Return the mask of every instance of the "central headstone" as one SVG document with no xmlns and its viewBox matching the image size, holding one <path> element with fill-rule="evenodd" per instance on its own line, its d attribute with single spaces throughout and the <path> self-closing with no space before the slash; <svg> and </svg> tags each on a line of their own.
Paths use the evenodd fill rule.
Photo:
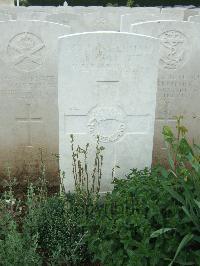
<svg viewBox="0 0 200 266">
<path fill-rule="evenodd" d="M 88 33 L 69 35 L 60 39 L 59 56 L 59 89 L 58 93 L 59 101 L 59 117 L 60 165 L 61 171 L 64 171 L 66 176 L 66 190 L 74 190 L 74 182 L 72 172 L 72 155 L 71 150 L 70 135 L 73 133 L 76 145 L 84 146 L 88 143 L 90 143 L 91 154 L 88 159 L 89 169 L 91 170 L 95 156 L 94 152 L 96 144 L 97 135 L 99 136 L 100 144 L 105 147 L 103 163 L 103 174 L 101 191 L 107 191 L 111 189 L 112 174 L 112 170 L 116 165 L 120 166 L 116 175 L 122 177 L 129 172 L 130 168 L 142 168 L 151 166 L 154 128 L 154 120 L 156 100 L 156 90 L 158 59 L 158 40 L 148 37 L 126 33 L 104 32 Z"/>
</svg>

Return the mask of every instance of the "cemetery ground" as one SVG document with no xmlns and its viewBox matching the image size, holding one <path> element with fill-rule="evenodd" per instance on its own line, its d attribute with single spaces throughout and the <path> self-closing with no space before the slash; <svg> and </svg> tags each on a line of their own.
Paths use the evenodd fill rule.
<svg viewBox="0 0 200 266">
<path fill-rule="evenodd" d="M 114 187 L 113 191 L 102 196 L 100 192 L 104 149 L 100 146 L 98 136 L 93 170 L 87 168 L 87 152 L 90 147 L 88 143 L 85 148 L 74 145 L 74 137 L 71 135 L 73 174 L 76 190 L 72 193 L 66 193 L 62 180 L 67 178 L 60 172 L 60 191 L 50 191 L 45 175 L 45 164 L 41 160 L 41 167 L 40 176 L 36 182 L 27 184 L 27 189 L 25 194 L 16 190 L 16 181 L 9 168 L 4 190 L 1 194 L 0 205 L 0 265 L 6 266 L 49 265 L 127 265 L 135 266 L 154 265 L 200 265 L 200 148 L 197 144 L 190 145 L 187 140 L 187 129 L 183 126 L 181 117 L 178 117 L 175 132 L 168 126 L 163 127 L 163 135 L 167 149 L 169 167 L 158 165 L 150 169 L 137 170 L 132 168 L 125 179 L 116 178 L 113 171 L 113 179 Z"/>
</svg>

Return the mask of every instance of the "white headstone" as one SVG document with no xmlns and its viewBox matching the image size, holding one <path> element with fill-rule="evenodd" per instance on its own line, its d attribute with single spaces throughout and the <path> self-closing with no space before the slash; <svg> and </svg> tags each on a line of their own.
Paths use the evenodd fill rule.
<svg viewBox="0 0 200 266">
<path fill-rule="evenodd" d="M 109 32 L 96 32 L 92 33 L 75 34 L 70 36 L 60 38 L 59 55 L 59 80 L 58 84 L 59 112 L 59 139 L 60 169 L 66 173 L 66 190 L 74 190 L 74 184 L 72 170 L 72 159 L 70 138 L 70 134 L 74 135 L 75 143 L 83 147 L 86 143 L 90 143 L 90 148 L 93 154 L 89 158 L 89 170 L 91 170 L 92 163 L 94 160 L 94 152 L 96 144 L 96 137 L 99 135 L 101 145 L 105 147 L 103 154 L 104 158 L 102 184 L 101 191 L 107 191 L 111 189 L 112 174 L 112 168 L 118 164 L 121 168 L 116 172 L 117 176 L 123 177 L 128 173 L 131 168 L 143 168 L 146 166 L 151 166 L 154 128 L 154 119 L 156 99 L 156 90 L 158 59 L 158 40 L 148 37 L 125 33 Z"/>
<path fill-rule="evenodd" d="M 200 28 L 197 23 L 169 21 L 159 21 L 155 22 L 150 22 L 133 25 L 131 29 L 131 33 L 144 34 L 150 36 L 160 38 L 160 63 L 158 81 L 157 106 L 156 117 L 156 124 L 154 144 L 154 158 L 157 162 L 160 159 L 165 158 L 166 152 L 161 132 L 164 125 L 169 125 L 175 128 L 175 116 L 182 115 L 184 116 L 184 123 L 189 129 L 189 136 L 191 141 L 194 139 L 198 144 L 200 140 L 200 105 L 199 103 L 200 95 Z"/>
<path fill-rule="evenodd" d="M 188 21 L 193 22 L 200 23 L 200 15 L 196 15 L 194 16 L 190 16 L 188 19 Z"/>
<path fill-rule="evenodd" d="M 51 153 L 58 153 L 58 118 L 57 95 L 57 38 L 70 32 L 70 28 L 62 25 L 47 22 L 31 21 L 8 21 L 6 22 L 0 22 L 0 115 L 0 173 L 2 173 L 7 162 L 15 171 L 17 167 L 21 171 L 27 169 L 30 162 L 34 165 L 30 169 L 34 171 L 39 162 L 39 148 L 43 148 L 43 158 L 47 163 L 51 171 L 55 172 L 57 168 Z M 14 171 L 14 176 L 21 173 Z"/>
</svg>

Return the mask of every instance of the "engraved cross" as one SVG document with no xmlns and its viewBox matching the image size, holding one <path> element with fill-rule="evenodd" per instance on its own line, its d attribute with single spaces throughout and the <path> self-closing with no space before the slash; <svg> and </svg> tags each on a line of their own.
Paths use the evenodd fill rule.
<svg viewBox="0 0 200 266">
<path fill-rule="evenodd" d="M 25 105 L 27 105 L 27 114 L 28 112 L 27 116 L 20 117 L 16 117 L 16 121 L 20 123 L 25 123 L 27 127 L 28 137 L 27 144 L 24 146 L 29 147 L 33 147 L 32 136 L 32 125 L 35 123 L 39 123 L 43 120 L 42 119 L 41 117 L 33 116 L 31 114 L 31 104 L 29 103 Z"/>
</svg>

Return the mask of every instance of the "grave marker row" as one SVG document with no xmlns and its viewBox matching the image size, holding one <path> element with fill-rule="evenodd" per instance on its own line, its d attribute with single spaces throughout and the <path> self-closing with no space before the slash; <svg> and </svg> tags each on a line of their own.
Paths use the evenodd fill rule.
<svg viewBox="0 0 200 266">
<path fill-rule="evenodd" d="M 161 134 L 162 126 L 166 124 L 175 125 L 175 116 L 180 114 L 185 116 L 186 126 L 191 130 L 190 139 L 195 139 L 198 143 L 200 128 L 200 108 L 199 104 L 200 94 L 199 81 L 200 77 L 199 68 L 200 61 L 199 54 L 199 28 L 197 23 L 169 21 L 159 21 L 140 23 L 131 26 L 131 33 L 101 32 L 67 35 L 71 33 L 71 27 L 49 22 L 35 21 L 20 21 L 12 21 L 0 22 L 0 127 L 0 168 L 2 172 L 7 160 L 13 167 L 21 169 L 31 161 L 38 165 L 38 154 L 41 147 L 45 152 L 45 159 L 49 165 L 49 169 L 51 173 L 57 170 L 51 154 L 59 152 L 61 157 L 60 166 L 66 173 L 68 183 L 66 189 L 73 189 L 73 180 L 71 170 L 70 134 L 74 134 L 76 142 L 81 145 L 90 142 L 93 149 L 98 134 L 102 145 L 106 148 L 103 168 L 104 178 L 102 182 L 102 191 L 111 190 L 110 181 L 112 169 L 115 165 L 121 165 L 117 175 L 122 177 L 133 167 L 141 168 L 151 165 L 154 129 L 155 106 L 156 108 L 156 120 L 154 142 L 154 161 L 164 158 L 164 145 Z M 59 52 L 58 75 L 57 81 L 57 52 Z M 90 153 L 89 158 L 90 165 L 95 154 Z M 61 37 L 59 49 L 57 51 L 58 37 Z M 158 85 L 157 106 L 156 106 L 156 89 Z"/>
</svg>

